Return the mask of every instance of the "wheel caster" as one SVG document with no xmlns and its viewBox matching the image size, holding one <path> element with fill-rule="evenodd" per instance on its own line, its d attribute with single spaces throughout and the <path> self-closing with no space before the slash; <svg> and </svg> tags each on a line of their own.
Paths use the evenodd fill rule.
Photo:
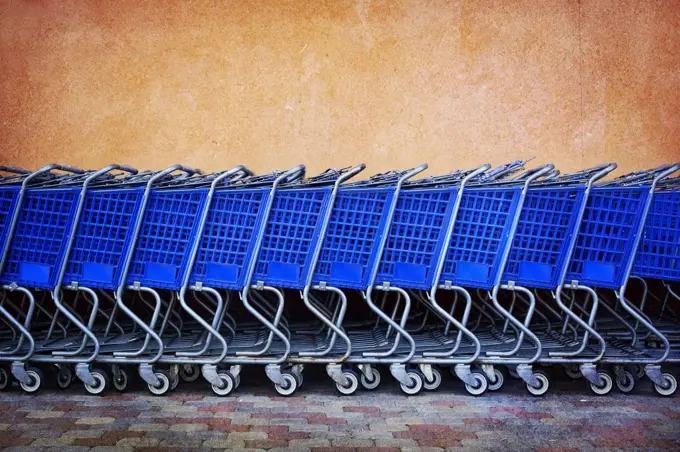
<svg viewBox="0 0 680 452">
<path fill-rule="evenodd" d="M 589 383 L 589 387 L 594 394 L 602 396 L 607 395 L 612 391 L 614 384 L 614 380 L 611 375 L 608 371 L 598 371 L 597 375 L 602 379 L 603 383 L 601 386 Z"/>
<path fill-rule="evenodd" d="M 6 389 L 9 384 L 10 380 L 9 375 L 6 370 L 7 369 L 1 368 L 0 369 L 0 391 L 2 391 Z"/>
<path fill-rule="evenodd" d="M 236 386 L 234 377 L 227 371 L 222 371 L 217 373 L 223 383 L 223 388 L 215 385 L 211 385 L 211 388 L 214 394 L 222 397 L 227 396 L 234 390 Z"/>
<path fill-rule="evenodd" d="M 665 388 L 659 385 L 655 384 L 654 387 L 658 394 L 665 397 L 669 397 L 673 395 L 677 390 L 678 385 L 677 380 L 672 374 L 668 373 L 663 373 L 662 376 L 667 384 Z"/>
<path fill-rule="evenodd" d="M 485 393 L 488 388 L 488 381 L 485 375 L 478 371 L 474 371 L 471 373 L 471 377 L 474 378 L 476 385 L 465 384 L 465 388 L 467 392 L 471 395 L 475 396 L 479 396 Z"/>
<path fill-rule="evenodd" d="M 303 384 L 304 380 L 303 373 L 299 371 L 291 371 L 291 373 L 295 378 L 297 381 L 297 387 L 300 388 Z"/>
<path fill-rule="evenodd" d="M 346 395 L 350 395 L 354 394 L 357 390 L 359 386 L 359 379 L 354 371 L 349 370 L 345 370 L 342 374 L 344 378 L 348 380 L 348 384 L 344 386 L 340 383 L 336 383 L 336 388 L 341 394 Z"/>
<path fill-rule="evenodd" d="M 567 376 L 572 379 L 576 380 L 582 378 L 582 375 L 578 366 L 565 366 L 564 369 Z"/>
<path fill-rule="evenodd" d="M 180 379 L 185 382 L 192 382 L 197 380 L 201 375 L 199 366 L 192 364 L 185 364 L 179 366 L 179 370 L 178 374 Z"/>
<path fill-rule="evenodd" d="M 108 381 L 108 377 L 104 371 L 97 369 L 91 370 L 91 374 L 97 384 L 91 386 L 86 384 L 84 386 L 86 390 L 89 394 L 96 395 L 101 395 L 105 390 L 107 386 Z"/>
<path fill-rule="evenodd" d="M 113 385 L 115 389 L 119 392 L 124 392 L 127 388 L 128 382 L 128 378 L 127 374 L 125 370 L 118 368 L 118 375 L 113 374 Z"/>
<path fill-rule="evenodd" d="M 288 371 L 282 373 L 282 377 L 285 383 L 285 385 L 275 384 L 275 389 L 280 395 L 285 396 L 289 396 L 293 394 L 298 388 L 298 381 L 292 373 Z"/>
<path fill-rule="evenodd" d="M 536 396 L 542 396 L 548 392 L 550 384 L 548 375 L 542 370 L 538 370 L 534 372 L 534 377 L 538 380 L 539 386 L 535 387 L 529 384 L 526 385 L 528 391 L 531 395 Z"/>
<path fill-rule="evenodd" d="M 235 388 L 238 388 L 240 385 L 240 374 L 236 376 L 234 380 L 235 386 Z"/>
<path fill-rule="evenodd" d="M 617 387 L 621 393 L 628 394 L 632 392 L 635 387 L 636 380 L 631 372 L 624 370 L 621 377 L 616 377 L 615 383 Z"/>
<path fill-rule="evenodd" d="M 179 384 L 180 378 L 178 374 L 175 375 L 170 377 L 170 385 L 171 383 L 170 390 L 172 391 L 176 390 Z"/>
<path fill-rule="evenodd" d="M 155 377 L 159 380 L 159 384 L 156 386 L 148 384 L 148 388 L 150 392 L 154 395 L 161 396 L 166 394 L 170 391 L 171 387 L 171 380 L 167 372 L 163 371 L 154 372 Z"/>
<path fill-rule="evenodd" d="M 361 373 L 360 380 L 362 385 L 364 389 L 370 390 L 374 390 L 379 386 L 381 379 L 380 372 L 376 368 L 372 367 L 371 370 L 372 379 L 369 380 L 364 373 Z"/>
<path fill-rule="evenodd" d="M 504 383 L 504 377 L 505 379 L 503 372 L 497 368 L 494 368 L 494 380 L 488 382 L 488 390 L 492 391 L 496 391 L 501 389 Z"/>
<path fill-rule="evenodd" d="M 37 392 L 40 388 L 42 383 L 43 377 L 42 373 L 39 369 L 35 368 L 29 368 L 25 371 L 31 380 L 27 383 L 20 382 L 20 386 L 24 392 L 29 393 L 33 393 Z"/>
<path fill-rule="evenodd" d="M 521 379 L 521 378 L 517 372 L 513 369 L 508 369 L 508 372 L 510 376 L 514 379 Z"/>
<path fill-rule="evenodd" d="M 428 381 L 426 377 L 423 378 L 423 386 L 425 390 L 429 391 L 433 391 L 439 388 L 442 382 L 442 376 L 439 370 L 435 368 L 432 368 L 432 373 L 433 377 L 432 381 Z"/>
<path fill-rule="evenodd" d="M 59 369 L 57 374 L 56 381 L 58 388 L 64 390 L 68 388 L 71 384 L 73 380 L 73 373 L 69 367 L 64 366 Z"/>
<path fill-rule="evenodd" d="M 635 364 L 633 368 L 633 373 L 636 379 L 639 380 L 645 377 L 645 367 L 639 364 Z"/>
<path fill-rule="evenodd" d="M 419 393 L 423 388 L 423 378 L 419 372 L 409 371 L 405 373 L 411 384 L 407 385 L 402 383 L 400 385 L 401 389 L 405 394 L 410 395 L 415 395 Z"/>
</svg>

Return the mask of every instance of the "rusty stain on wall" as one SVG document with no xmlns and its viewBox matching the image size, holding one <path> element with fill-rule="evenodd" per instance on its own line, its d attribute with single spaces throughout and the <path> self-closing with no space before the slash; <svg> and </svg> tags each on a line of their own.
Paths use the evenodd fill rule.
<svg viewBox="0 0 680 452">
<path fill-rule="evenodd" d="M 680 159 L 680 7 L 675 0 L 487 1 L 358 0 L 206 1 L 154 1 L 0 0 L 0 163 L 34 168 L 57 160 L 92 169 L 115 161 L 154 170 L 180 161 L 209 170 L 245 163 L 259 172 L 306 163 L 314 171 L 366 161 L 372 172 L 429 162 L 434 172 L 531 156 L 569 170 L 615 159 L 626 170 Z"/>
</svg>

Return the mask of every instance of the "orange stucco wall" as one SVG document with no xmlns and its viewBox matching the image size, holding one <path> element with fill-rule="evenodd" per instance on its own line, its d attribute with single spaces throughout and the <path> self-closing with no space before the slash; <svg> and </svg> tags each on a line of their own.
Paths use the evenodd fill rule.
<svg viewBox="0 0 680 452">
<path fill-rule="evenodd" d="M 604 161 L 617 161 L 624 170 L 680 159 L 680 4 L 675 0 L 588 0 L 448 1 L 404 0 L 152 1 L 0 0 L 0 162 L 33 168 L 56 160 L 92 169 L 114 161 L 154 169 L 180 162 L 210 170 L 246 163 L 258 172 L 305 163 L 313 171 L 365 161 L 372 172 L 429 162 L 434 172 L 531 156 L 569 170 Z"/>
</svg>

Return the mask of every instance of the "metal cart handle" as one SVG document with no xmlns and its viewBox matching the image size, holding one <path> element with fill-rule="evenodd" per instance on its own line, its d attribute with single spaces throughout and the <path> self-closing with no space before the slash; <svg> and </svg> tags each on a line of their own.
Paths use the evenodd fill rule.
<svg viewBox="0 0 680 452">
<path fill-rule="evenodd" d="M 20 175 L 27 175 L 31 174 L 31 172 L 27 170 L 21 168 L 10 166 L 0 166 L 0 172 L 2 172 Z"/>
<path fill-rule="evenodd" d="M 617 164 L 612 162 L 607 165 L 601 165 L 597 167 L 593 168 L 593 170 L 601 168 L 598 172 L 592 175 L 588 181 L 586 186 L 589 187 L 593 185 L 596 181 L 601 179 L 616 169 L 618 166 Z"/>
<path fill-rule="evenodd" d="M 210 191 L 212 193 L 219 183 L 226 179 L 231 180 L 239 180 L 245 177 L 247 177 L 253 174 L 248 168 L 242 165 L 239 165 L 219 175 L 212 181 Z"/>
<path fill-rule="evenodd" d="M 30 174 L 23 180 L 22 185 L 23 188 L 26 188 L 31 181 L 36 178 L 44 174 L 49 173 L 54 170 L 58 170 L 75 174 L 83 174 L 86 172 L 79 168 L 66 165 L 52 164 L 45 166 Z"/>
<path fill-rule="evenodd" d="M 366 165 L 362 163 L 346 171 L 338 178 L 336 182 L 336 186 L 338 186 L 356 175 L 361 172 L 366 168 Z"/>
<path fill-rule="evenodd" d="M 304 177 L 306 172 L 306 166 L 301 164 L 285 172 L 276 178 L 273 184 L 277 187 L 281 182 L 290 183 L 296 181 Z"/>
<path fill-rule="evenodd" d="M 663 179 L 669 176 L 679 170 L 680 170 L 680 162 L 675 164 L 671 165 L 664 171 L 662 171 L 658 174 L 657 174 L 652 183 L 652 189 L 654 189 L 659 182 Z M 655 172 L 660 171 L 661 167 L 653 171 Z"/>
</svg>

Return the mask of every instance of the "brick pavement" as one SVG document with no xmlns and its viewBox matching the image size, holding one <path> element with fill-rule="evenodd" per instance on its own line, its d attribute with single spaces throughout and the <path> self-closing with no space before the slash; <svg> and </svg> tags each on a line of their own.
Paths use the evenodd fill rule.
<svg viewBox="0 0 680 452">
<path fill-rule="evenodd" d="M 337 396 L 330 383 L 320 372 L 306 371 L 305 384 L 296 397 L 286 398 L 278 397 L 260 374 L 262 369 L 249 369 L 243 385 L 229 398 L 212 397 L 206 382 L 184 383 L 170 397 L 150 396 L 141 386 L 123 395 L 111 393 L 103 397 L 89 397 L 77 383 L 66 391 L 46 389 L 37 395 L 29 396 L 15 388 L 0 394 L 0 447 L 10 450 L 93 450 L 175 450 L 222 449 L 326 451 L 335 450 L 381 451 L 438 450 L 532 450 L 541 451 L 605 449 L 612 450 L 680 450 L 680 405 L 677 398 L 664 399 L 655 396 L 648 382 L 641 383 L 635 395 L 614 394 L 603 398 L 586 394 L 583 382 L 555 381 L 553 390 L 544 398 L 528 396 L 518 381 L 508 381 L 503 391 L 476 398 L 466 395 L 460 383 L 448 377 L 438 392 L 405 397 L 386 375 L 380 388 L 374 392 L 362 392 L 350 397 Z"/>
</svg>

